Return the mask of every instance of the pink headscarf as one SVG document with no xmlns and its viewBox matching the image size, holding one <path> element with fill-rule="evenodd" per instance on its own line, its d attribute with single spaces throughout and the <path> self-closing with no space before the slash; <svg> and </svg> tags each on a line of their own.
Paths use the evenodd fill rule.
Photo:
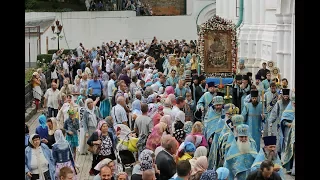
<svg viewBox="0 0 320 180">
<path fill-rule="evenodd" d="M 194 163 L 194 168 L 192 170 L 192 174 L 194 174 L 198 172 L 203 172 L 207 170 L 208 166 L 208 161 L 206 156 L 201 156 L 197 158 L 196 157 L 195 165 Z"/>
<path fill-rule="evenodd" d="M 96 132 L 98 132 L 98 138 L 101 134 L 101 127 L 104 125 L 102 124 L 106 124 L 108 123 L 104 120 L 100 120 L 97 126 Z"/>
<path fill-rule="evenodd" d="M 166 123 L 168 126 L 168 128 L 171 135 L 172 133 L 172 128 L 171 124 L 172 124 L 171 120 L 171 116 L 169 115 L 165 115 L 161 117 L 160 122 Z"/>
<path fill-rule="evenodd" d="M 161 138 L 163 134 L 163 133 L 167 127 L 167 124 L 163 122 L 159 122 L 152 130 L 152 131 L 147 140 L 146 144 L 146 148 L 150 150 L 155 151 L 155 149 L 159 146 L 161 146 Z"/>
<path fill-rule="evenodd" d="M 172 105 L 174 106 L 176 103 L 176 98 L 174 94 L 170 94 L 170 96 L 169 94 L 167 98 L 170 99 Z"/>
<path fill-rule="evenodd" d="M 155 126 L 159 123 L 162 116 L 158 113 L 157 113 L 153 116 L 152 120 L 153 119 L 154 126 Z"/>
<path fill-rule="evenodd" d="M 171 86 L 167 86 L 165 90 L 165 92 L 167 95 L 174 94 L 174 88 Z"/>
</svg>

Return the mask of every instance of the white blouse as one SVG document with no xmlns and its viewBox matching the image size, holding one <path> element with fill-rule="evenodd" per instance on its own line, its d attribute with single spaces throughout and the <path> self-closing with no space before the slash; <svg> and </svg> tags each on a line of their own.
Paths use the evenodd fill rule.
<svg viewBox="0 0 320 180">
<path fill-rule="evenodd" d="M 31 157 L 30 170 L 32 174 L 39 174 L 39 169 L 41 168 L 41 169 L 43 173 L 47 171 L 48 171 L 48 166 L 49 164 L 45 157 L 41 148 L 42 147 L 38 147 L 37 149 L 32 148 L 31 151 Z M 38 166 L 39 163 L 40 167 L 40 168 Z"/>
</svg>

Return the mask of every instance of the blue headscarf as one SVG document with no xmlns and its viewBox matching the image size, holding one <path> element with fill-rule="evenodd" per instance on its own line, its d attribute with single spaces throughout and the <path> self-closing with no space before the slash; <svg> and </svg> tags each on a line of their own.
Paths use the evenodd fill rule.
<svg viewBox="0 0 320 180">
<path fill-rule="evenodd" d="M 207 171 L 203 172 L 200 178 L 200 180 L 216 180 L 217 178 L 217 172 L 216 174 L 215 170 L 205 170 Z"/>
<path fill-rule="evenodd" d="M 196 150 L 196 148 L 194 144 L 190 142 L 185 142 L 184 145 L 184 151 L 187 152 L 195 152 Z"/>
<path fill-rule="evenodd" d="M 44 129 L 47 127 L 46 120 L 46 116 L 42 114 L 42 116 L 41 114 L 38 118 L 40 126 Z"/>
<path fill-rule="evenodd" d="M 141 101 L 139 100 L 135 100 L 134 102 L 133 100 L 132 107 L 132 112 L 133 114 L 137 114 L 141 115 L 142 114 L 141 109 Z"/>
<path fill-rule="evenodd" d="M 224 180 L 228 178 L 229 174 L 229 170 L 227 168 L 223 167 L 219 167 L 216 171 L 218 176 L 218 180 Z"/>
</svg>

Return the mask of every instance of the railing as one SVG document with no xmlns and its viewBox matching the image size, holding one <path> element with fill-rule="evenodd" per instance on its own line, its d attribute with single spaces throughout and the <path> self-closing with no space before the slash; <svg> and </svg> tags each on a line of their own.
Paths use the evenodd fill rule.
<svg viewBox="0 0 320 180">
<path fill-rule="evenodd" d="M 33 96 L 33 90 L 31 82 L 29 83 L 25 86 L 25 110 L 30 107 L 31 107 L 32 104 L 34 99 Z M 44 73 L 46 77 L 46 81 L 48 86 L 47 87 L 48 89 L 51 85 L 51 73 L 49 69 L 48 71 L 44 72 Z M 44 91 L 43 93 L 45 93 Z"/>
</svg>

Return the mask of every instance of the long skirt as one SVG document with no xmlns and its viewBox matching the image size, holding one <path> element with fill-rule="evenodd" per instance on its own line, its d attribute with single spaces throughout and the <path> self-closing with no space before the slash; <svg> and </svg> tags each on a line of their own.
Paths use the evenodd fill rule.
<svg viewBox="0 0 320 180">
<path fill-rule="evenodd" d="M 79 146 L 78 141 L 78 135 L 77 134 L 69 135 L 67 133 L 66 138 L 66 139 L 69 143 L 71 148 L 75 148 Z"/>
<path fill-rule="evenodd" d="M 36 100 L 37 99 L 41 101 L 43 93 L 40 87 L 41 86 L 35 86 L 33 89 L 33 96 Z"/>
<path fill-rule="evenodd" d="M 60 169 L 64 167 L 68 167 L 71 168 L 74 174 L 73 180 L 77 180 L 78 178 L 76 174 L 75 169 L 72 164 L 71 160 L 63 163 L 57 163 L 56 165 L 55 174 L 55 178 L 56 180 L 60 180 L 59 176 L 60 170 Z"/>
<path fill-rule="evenodd" d="M 79 145 L 78 149 L 79 148 L 78 150 L 81 155 L 87 154 L 88 152 L 87 148 L 88 150 L 87 140 L 84 130 L 84 128 L 80 128 L 79 139 Z"/>
</svg>

